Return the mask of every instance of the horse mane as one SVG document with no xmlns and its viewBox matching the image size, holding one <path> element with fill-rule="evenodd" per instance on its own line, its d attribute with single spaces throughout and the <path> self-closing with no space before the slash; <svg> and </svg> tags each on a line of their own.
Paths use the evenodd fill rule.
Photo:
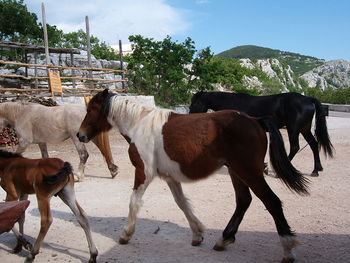
<svg viewBox="0 0 350 263">
<path fill-rule="evenodd" d="M 159 109 L 147 106 L 143 104 L 136 102 L 129 98 L 125 98 L 121 96 L 114 96 L 109 98 L 109 105 L 110 109 L 109 112 L 109 116 L 113 119 L 119 119 L 128 126 L 130 127 L 132 126 L 146 116 L 151 117 L 149 124 L 149 129 L 155 129 L 162 126 L 168 119 L 169 115 L 172 111 L 168 109 Z"/>
<path fill-rule="evenodd" d="M 3 115 L 4 113 L 6 117 L 7 115 L 9 119 L 16 119 L 18 115 L 22 111 L 24 106 L 27 106 L 34 105 L 33 103 L 21 101 L 17 101 L 13 102 L 14 101 L 10 101 L 8 102 L 0 103 L 0 110 Z"/>
<path fill-rule="evenodd" d="M 2 150 L 0 150 L 0 158 L 15 158 L 22 157 L 23 159 L 23 156 L 22 155 L 18 153 L 14 153 Z"/>
</svg>

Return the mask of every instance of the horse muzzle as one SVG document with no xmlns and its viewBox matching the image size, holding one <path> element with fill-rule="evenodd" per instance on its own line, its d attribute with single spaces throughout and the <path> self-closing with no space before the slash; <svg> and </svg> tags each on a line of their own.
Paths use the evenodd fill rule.
<svg viewBox="0 0 350 263">
<path fill-rule="evenodd" d="M 78 137 L 79 141 L 85 143 L 89 142 L 89 138 L 84 133 L 80 132 L 79 132 L 75 135 Z"/>
</svg>

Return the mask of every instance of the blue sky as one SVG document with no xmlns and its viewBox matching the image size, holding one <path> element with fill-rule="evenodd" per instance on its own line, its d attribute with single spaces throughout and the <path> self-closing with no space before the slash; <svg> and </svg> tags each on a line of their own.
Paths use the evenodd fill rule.
<svg viewBox="0 0 350 263">
<path fill-rule="evenodd" d="M 29 11 L 37 13 L 41 21 L 40 4 L 44 1 L 47 14 L 47 23 L 56 25 L 67 32 L 85 28 L 84 17 L 88 14 L 92 34 L 112 45 L 116 44 L 120 38 L 126 44 L 129 35 L 138 34 L 160 40 L 169 35 L 175 40 L 182 41 L 187 37 L 191 37 L 195 42 L 196 48 L 200 49 L 209 46 L 215 54 L 239 45 L 255 45 L 303 54 L 327 60 L 337 59 L 341 58 L 350 61 L 350 0 L 344 0 L 302 0 L 209 0 L 135 0 L 131 1 L 111 0 L 25 0 Z"/>
</svg>

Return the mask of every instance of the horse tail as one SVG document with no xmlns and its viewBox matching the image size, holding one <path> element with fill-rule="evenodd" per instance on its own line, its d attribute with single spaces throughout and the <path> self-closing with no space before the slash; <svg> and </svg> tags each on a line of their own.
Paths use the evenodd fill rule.
<svg viewBox="0 0 350 263">
<path fill-rule="evenodd" d="M 308 195 L 307 185 L 309 181 L 292 165 L 287 155 L 284 144 L 282 136 L 279 130 L 271 119 L 267 117 L 263 117 L 258 119 L 258 121 L 265 131 L 269 132 L 270 139 L 269 150 L 270 160 L 271 164 L 277 175 L 286 185 L 290 189 L 301 195 Z"/>
<path fill-rule="evenodd" d="M 327 156 L 333 157 L 333 152 L 334 148 L 330 140 L 330 138 L 328 132 L 326 120 L 325 116 L 324 111 L 321 104 L 317 99 L 313 98 L 310 97 L 310 98 L 312 102 L 315 106 L 316 113 L 315 117 L 316 123 L 315 133 L 319 148 L 323 147 L 322 148 L 326 156 L 329 155 Z"/>
<path fill-rule="evenodd" d="M 72 174 L 73 170 L 73 169 L 70 163 L 68 162 L 64 162 L 62 166 L 56 174 L 52 175 L 44 175 L 43 178 L 43 182 L 44 184 L 53 185 L 57 184 L 67 179 Z"/>
</svg>

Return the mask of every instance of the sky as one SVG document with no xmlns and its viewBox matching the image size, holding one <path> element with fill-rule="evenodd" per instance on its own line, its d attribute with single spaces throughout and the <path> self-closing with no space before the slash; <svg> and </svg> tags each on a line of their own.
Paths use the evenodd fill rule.
<svg viewBox="0 0 350 263">
<path fill-rule="evenodd" d="M 25 0 L 28 10 L 37 14 L 41 22 L 41 3 L 45 4 L 47 24 L 55 25 L 66 33 L 81 29 L 85 30 L 85 16 L 89 16 L 90 30 L 91 34 L 110 45 L 117 45 L 119 40 L 124 44 L 128 43 L 128 36 L 137 34 L 157 40 L 163 40 L 168 34 L 173 41 L 183 42 L 188 36 L 194 41 L 197 50 L 210 46 L 212 52 L 216 54 L 239 45 L 254 45 L 292 52 L 327 60 L 344 59 L 350 62 L 350 0 L 167 0 L 58 0 Z"/>
</svg>

